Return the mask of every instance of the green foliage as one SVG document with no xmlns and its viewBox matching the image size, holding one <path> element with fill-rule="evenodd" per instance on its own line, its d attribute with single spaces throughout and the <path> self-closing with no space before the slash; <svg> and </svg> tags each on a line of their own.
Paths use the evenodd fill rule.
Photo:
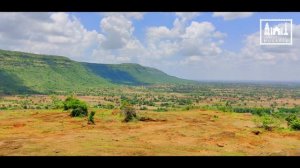
<svg viewBox="0 0 300 168">
<path fill-rule="evenodd" d="M 297 119 L 297 116 L 294 114 L 289 115 L 285 120 L 289 123 L 287 124 L 290 124 L 290 122 Z"/>
<path fill-rule="evenodd" d="M 95 88 L 103 86 L 109 86 L 112 84 L 104 79 L 92 73 L 87 69 L 80 63 L 76 62 L 64 57 L 58 56 L 50 56 L 19 52 L 0 50 L 0 93 L 11 94 L 37 93 L 50 94 L 56 92 L 64 92 L 78 90 L 85 90 L 89 88 Z"/>
<path fill-rule="evenodd" d="M 167 112 L 169 110 L 167 108 L 159 107 L 154 111 L 159 112 Z"/>
<path fill-rule="evenodd" d="M 86 103 L 80 100 L 73 97 L 74 96 L 70 96 L 68 97 L 67 97 L 63 104 L 64 104 L 64 110 L 67 110 L 72 109 L 71 114 L 72 117 L 76 117 L 87 116 L 88 112 L 88 108 Z"/>
<path fill-rule="evenodd" d="M 286 120 L 288 123 L 289 127 L 295 130 L 300 130 L 300 119 L 294 114 L 289 115 L 286 119 Z"/>
<path fill-rule="evenodd" d="M 272 110 L 271 108 L 244 108 L 236 107 L 232 109 L 233 112 L 242 113 L 250 113 L 261 116 L 265 114 L 271 114 Z"/>
<path fill-rule="evenodd" d="M 271 131 L 276 128 L 279 128 L 280 124 L 280 120 L 279 119 L 272 116 L 273 115 L 268 115 L 266 114 L 262 116 L 261 116 L 256 120 L 255 121 L 258 127 L 261 127 L 265 129 L 266 130 Z"/>
<path fill-rule="evenodd" d="M 92 111 L 89 115 L 88 120 L 88 124 L 95 124 L 94 119 L 95 111 Z"/>
<path fill-rule="evenodd" d="M 51 108 L 54 109 L 59 109 L 64 108 L 64 102 L 56 96 L 54 95 L 51 96 L 52 101 Z"/>
<path fill-rule="evenodd" d="M 289 125 L 290 125 L 291 128 L 295 130 L 300 130 L 300 119 L 295 119 L 297 120 L 292 120 Z"/>
<path fill-rule="evenodd" d="M 78 107 L 72 110 L 70 115 L 73 117 L 82 117 L 87 116 L 88 112 L 87 110 L 81 107 Z"/>
<path fill-rule="evenodd" d="M 170 76 L 163 72 L 154 68 L 146 67 L 142 66 L 138 64 L 129 63 L 117 64 L 100 64 L 86 63 L 81 64 L 83 65 L 92 72 L 97 75 L 114 83 L 120 84 L 131 85 L 137 85 L 160 84 L 166 83 L 177 84 L 188 84 L 195 83 L 194 81 L 181 79 L 173 76 Z"/>
<path fill-rule="evenodd" d="M 108 104 L 104 105 L 103 104 L 99 104 L 95 106 L 95 108 L 99 108 L 108 109 L 113 109 L 116 107 L 112 104 Z"/>
<path fill-rule="evenodd" d="M 137 116 L 136 112 L 134 107 L 130 105 L 125 105 L 124 107 L 123 105 L 122 112 L 122 113 L 125 117 L 123 121 L 125 122 L 129 122 L 134 120 L 137 119 L 138 119 Z"/>
<path fill-rule="evenodd" d="M 179 105 L 191 105 L 192 104 L 192 100 L 190 99 L 179 99 L 178 102 Z"/>
<path fill-rule="evenodd" d="M 278 108 L 278 112 L 283 113 L 296 113 L 300 112 L 300 107 L 295 107 L 293 108 Z"/>
</svg>

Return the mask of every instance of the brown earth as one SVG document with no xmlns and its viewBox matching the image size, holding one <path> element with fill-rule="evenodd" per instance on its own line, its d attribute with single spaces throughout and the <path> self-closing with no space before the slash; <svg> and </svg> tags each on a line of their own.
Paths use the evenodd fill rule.
<svg viewBox="0 0 300 168">
<path fill-rule="evenodd" d="M 112 110 L 96 110 L 95 121 L 96 125 L 87 125 L 87 118 L 71 118 L 68 113 L 61 110 L 16 110 L 12 111 L 0 111 L 0 155 L 112 155 L 222 155 L 295 155 L 300 156 L 300 131 L 290 131 L 286 129 L 267 131 L 257 128 L 253 122 L 253 116 L 248 114 L 226 113 L 222 112 L 194 110 L 189 111 L 167 112 L 141 112 L 140 115 L 151 118 L 145 122 L 137 122 L 123 123 L 120 115 L 112 115 Z"/>
</svg>

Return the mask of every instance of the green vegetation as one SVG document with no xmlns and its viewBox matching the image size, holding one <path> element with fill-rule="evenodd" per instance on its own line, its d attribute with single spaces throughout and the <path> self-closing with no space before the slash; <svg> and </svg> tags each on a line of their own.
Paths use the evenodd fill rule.
<svg viewBox="0 0 300 168">
<path fill-rule="evenodd" d="M 104 79 L 91 73 L 83 67 L 80 63 L 76 62 L 64 57 L 56 56 L 50 56 L 33 54 L 20 52 L 16 52 L 0 50 L 0 93 L 5 94 L 22 94 L 26 93 L 33 94 L 44 93 L 48 94 L 51 93 L 72 92 L 70 91 L 85 90 L 91 88 L 103 87 L 111 85 Z"/>
<path fill-rule="evenodd" d="M 95 111 L 92 111 L 89 115 L 88 120 L 88 124 L 95 124 L 94 119 Z"/>
<path fill-rule="evenodd" d="M 75 98 L 72 96 L 68 97 L 64 102 L 64 110 L 68 110 L 70 109 L 72 110 L 70 115 L 73 117 L 81 117 L 86 116 L 88 115 L 88 111 L 87 104 L 85 102 L 81 101 L 80 100 Z"/>
<path fill-rule="evenodd" d="M 277 118 L 271 115 L 264 115 L 260 117 L 255 121 L 258 127 L 261 127 L 265 129 L 265 130 L 272 131 L 274 129 L 279 128 L 280 124 L 280 120 Z"/>
<path fill-rule="evenodd" d="M 123 121 L 126 122 L 128 122 L 138 119 L 138 117 L 134 108 L 135 107 L 133 107 L 130 105 L 125 105 L 122 109 L 122 113 L 125 117 Z"/>
<path fill-rule="evenodd" d="M 52 101 L 51 108 L 54 109 L 59 109 L 64 108 L 64 102 L 56 96 L 54 95 L 51 96 Z"/>
<path fill-rule="evenodd" d="M 113 83 L 117 84 L 134 85 L 142 85 L 168 83 L 174 84 L 193 83 L 192 81 L 180 79 L 166 74 L 163 72 L 153 68 L 146 67 L 136 64 L 122 64 L 114 65 L 98 64 L 80 63 L 61 56 L 56 56 L 42 55 L 20 52 L 0 50 L 0 94 L 46 94 L 59 93 L 68 94 L 72 92 L 88 92 L 92 89 L 117 87 Z"/>
<path fill-rule="evenodd" d="M 290 127 L 295 130 L 300 130 L 300 119 L 296 119 L 298 120 L 294 120 L 290 122 Z"/>
<path fill-rule="evenodd" d="M 154 111 L 159 112 L 167 112 L 169 110 L 167 108 L 159 107 Z"/>
<path fill-rule="evenodd" d="M 161 84 L 189 84 L 195 83 L 194 81 L 186 80 L 181 79 L 176 77 L 170 76 L 163 72 L 154 68 L 146 67 L 142 66 L 138 64 L 129 63 L 117 64 L 99 64 L 87 63 L 83 63 L 84 66 L 92 72 L 103 78 L 104 78 L 113 83 L 129 85 L 138 85 Z"/>
<path fill-rule="evenodd" d="M 294 114 L 289 115 L 286 119 L 286 120 L 288 123 L 288 124 L 290 127 L 291 128 L 295 130 L 300 130 L 300 118 L 299 118 Z"/>
</svg>

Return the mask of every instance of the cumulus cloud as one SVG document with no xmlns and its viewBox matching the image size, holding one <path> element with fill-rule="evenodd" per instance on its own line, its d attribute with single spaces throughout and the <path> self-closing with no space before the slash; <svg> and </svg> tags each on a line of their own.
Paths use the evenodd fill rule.
<svg viewBox="0 0 300 168">
<path fill-rule="evenodd" d="M 145 13 L 143 12 L 103 12 L 99 14 L 102 14 L 100 15 L 109 16 L 120 16 L 125 17 L 129 19 L 134 19 L 139 20 L 143 19 L 143 17 Z"/>
<path fill-rule="evenodd" d="M 132 38 L 132 34 L 134 30 L 134 28 L 131 21 L 126 18 L 122 15 L 117 16 L 113 15 L 112 16 L 108 16 L 102 19 L 100 23 L 101 30 L 102 30 L 105 36 L 105 38 L 103 42 L 103 47 L 107 49 L 116 49 L 124 47 L 127 43 Z"/>
<path fill-rule="evenodd" d="M 15 50 L 38 53 L 69 56 L 70 58 L 77 59 L 86 55 L 90 48 L 103 40 L 103 36 L 95 31 L 87 31 L 77 18 L 65 13 L 0 13 L 0 48 L 4 49 Z"/>
<path fill-rule="evenodd" d="M 268 63 L 273 64 L 278 63 L 284 61 L 299 61 L 300 59 L 300 55 L 297 53 L 300 53 L 300 48 L 298 47 L 300 44 L 300 25 L 293 25 L 293 45 L 282 46 L 266 45 L 260 45 L 260 36 L 259 32 L 256 32 L 247 36 L 245 41 L 245 45 L 241 50 L 241 51 L 240 55 L 246 60 L 250 60 L 258 62 Z"/>
<path fill-rule="evenodd" d="M 245 18 L 252 16 L 255 13 L 251 12 L 214 12 L 213 15 L 213 17 L 221 17 L 225 20 L 231 20 Z"/>
<path fill-rule="evenodd" d="M 220 54 L 222 51 L 221 46 L 226 35 L 224 33 L 217 31 L 215 27 L 212 23 L 208 22 L 200 22 L 192 21 L 189 25 L 183 27 L 182 31 L 178 31 L 176 24 L 170 29 L 164 26 L 154 27 L 148 28 L 147 33 L 147 47 L 152 54 L 150 55 L 155 55 L 156 59 L 161 59 L 169 57 L 181 57 L 185 58 L 191 56 L 194 58 L 199 57 L 211 56 Z M 178 19 L 175 19 L 175 24 Z"/>
<path fill-rule="evenodd" d="M 140 13 L 104 13 L 104 17 L 100 22 L 100 30 L 103 35 L 104 39 L 100 43 L 93 51 L 91 61 L 95 62 L 112 63 L 135 62 L 137 62 L 140 56 L 142 56 L 145 51 L 144 47 L 141 43 L 133 34 L 135 29 L 132 22 L 132 19 L 139 19 L 144 15 Z"/>
</svg>

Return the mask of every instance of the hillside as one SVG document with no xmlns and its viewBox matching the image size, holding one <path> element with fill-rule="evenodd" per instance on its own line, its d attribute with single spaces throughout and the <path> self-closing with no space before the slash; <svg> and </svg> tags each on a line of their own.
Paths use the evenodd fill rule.
<svg viewBox="0 0 300 168">
<path fill-rule="evenodd" d="M 129 63 L 117 64 L 100 64 L 86 63 L 82 63 L 82 64 L 94 73 L 98 75 L 98 76 L 106 79 L 111 82 L 119 84 L 132 85 L 136 85 L 159 84 L 169 83 L 174 84 L 183 84 L 192 83 L 192 81 L 182 79 L 172 76 L 169 75 L 161 71 L 154 68 L 149 67 L 145 67 L 138 64 Z"/>
<path fill-rule="evenodd" d="M 33 93 L 45 93 L 75 91 L 83 91 L 87 89 L 94 88 L 115 86 L 114 84 L 136 85 L 169 83 L 174 84 L 190 83 L 192 81 L 185 80 L 170 76 L 163 72 L 153 68 L 146 67 L 136 64 L 102 64 L 80 63 L 61 56 L 57 56 L 43 55 L 12 51 L 0 50 L 0 94 Z"/>
<path fill-rule="evenodd" d="M 0 92 L 7 94 L 22 93 L 45 93 L 52 92 L 83 90 L 83 89 L 97 87 L 111 84 L 104 79 L 91 73 L 87 70 L 79 63 L 71 60 L 67 58 L 58 56 L 54 56 L 40 55 L 20 52 L 16 52 L 0 50 Z"/>
</svg>

